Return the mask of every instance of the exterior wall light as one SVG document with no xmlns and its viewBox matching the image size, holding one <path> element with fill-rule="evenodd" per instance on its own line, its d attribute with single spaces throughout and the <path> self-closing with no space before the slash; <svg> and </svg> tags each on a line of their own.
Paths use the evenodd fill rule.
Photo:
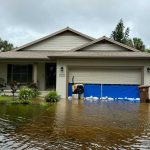
<svg viewBox="0 0 150 150">
<path fill-rule="evenodd" d="M 60 69 L 61 72 L 65 71 L 64 70 L 63 65 Z"/>
<path fill-rule="evenodd" d="M 147 67 L 147 72 L 150 72 L 150 67 Z"/>
</svg>

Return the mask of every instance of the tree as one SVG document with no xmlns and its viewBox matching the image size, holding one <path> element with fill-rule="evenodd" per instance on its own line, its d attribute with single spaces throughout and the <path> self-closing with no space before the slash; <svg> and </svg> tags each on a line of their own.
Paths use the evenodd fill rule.
<svg viewBox="0 0 150 150">
<path fill-rule="evenodd" d="M 122 18 L 117 25 L 114 31 L 112 31 L 111 38 L 114 39 L 114 40 L 124 44 L 126 44 L 129 39 L 129 35 L 130 29 L 128 28 L 125 29 L 124 24 Z"/>
<path fill-rule="evenodd" d="M 112 31 L 111 38 L 114 40 L 127 45 L 129 46 L 137 49 L 143 51 L 145 50 L 145 46 L 143 42 L 140 38 L 134 37 L 133 39 L 129 38 L 129 34 L 130 30 L 128 26 L 125 30 L 124 24 L 122 18 L 117 25 L 114 31 Z"/>
<path fill-rule="evenodd" d="M 144 50 L 147 52 L 150 53 L 150 48 L 148 48 Z"/>
<path fill-rule="evenodd" d="M 2 51 L 3 52 L 12 50 L 14 48 L 13 44 L 12 44 L 5 40 L 2 40 L 0 37 L 0 51 Z"/>
<path fill-rule="evenodd" d="M 131 39 L 129 39 L 125 44 L 131 47 L 134 47 L 133 40 Z"/>
<path fill-rule="evenodd" d="M 143 42 L 140 38 L 135 37 L 134 39 L 133 37 L 133 47 L 139 50 L 144 51 L 145 50 L 145 46 Z"/>
</svg>

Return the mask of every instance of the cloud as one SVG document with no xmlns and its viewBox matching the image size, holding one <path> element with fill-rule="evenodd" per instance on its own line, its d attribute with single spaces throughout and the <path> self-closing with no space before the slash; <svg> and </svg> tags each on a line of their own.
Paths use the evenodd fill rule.
<svg viewBox="0 0 150 150">
<path fill-rule="evenodd" d="M 84 33 L 92 36 L 97 38 L 104 35 L 110 36 L 111 33 L 120 19 L 123 18 L 125 25 L 130 27 L 131 31 L 130 35 L 133 37 L 136 36 L 141 37 L 148 47 L 150 46 L 149 36 L 150 34 L 149 25 L 150 27 L 150 20 L 148 20 L 148 14 L 150 14 L 150 4 L 148 0 L 125 0 L 87 0 L 54 0 L 56 1 L 48 0 L 39 1 L 35 0 L 26 1 L 20 0 L 0 0 L 1 5 L 0 6 L 0 37 L 4 39 L 8 40 L 18 46 L 26 43 L 58 30 L 67 26 L 69 26 Z"/>
</svg>

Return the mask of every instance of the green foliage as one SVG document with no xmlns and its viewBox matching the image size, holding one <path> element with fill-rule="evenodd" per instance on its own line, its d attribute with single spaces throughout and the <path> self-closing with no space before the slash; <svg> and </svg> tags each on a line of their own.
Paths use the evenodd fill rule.
<svg viewBox="0 0 150 150">
<path fill-rule="evenodd" d="M 143 42 L 140 38 L 135 38 L 137 37 L 133 38 L 133 47 L 139 50 L 144 51 L 145 50 L 145 46 Z"/>
<path fill-rule="evenodd" d="M 45 97 L 46 102 L 58 102 L 60 99 L 60 95 L 58 95 L 56 91 L 50 91 Z"/>
<path fill-rule="evenodd" d="M 36 90 L 36 91 L 30 88 L 22 88 L 21 90 L 20 88 L 19 96 L 19 100 L 30 100 L 37 97 L 39 94 L 38 90 Z"/>
<path fill-rule="evenodd" d="M 148 48 L 144 50 L 147 52 L 150 53 L 150 48 Z"/>
<path fill-rule="evenodd" d="M 5 99 L 1 99 L 0 102 L 0 104 L 5 104 L 10 103 L 10 100 L 8 99 L 9 100 Z"/>
<path fill-rule="evenodd" d="M 33 93 L 32 89 L 26 88 L 22 88 L 21 90 L 20 88 L 19 96 L 19 100 L 28 100 L 32 99 L 33 95 Z"/>
<path fill-rule="evenodd" d="M 0 96 L 0 104 L 39 104 L 43 106 L 48 106 L 48 104 L 44 101 L 42 100 L 44 99 L 40 99 L 38 98 L 39 99 L 25 100 L 21 100 L 17 98 L 19 97 L 5 96 Z"/>
<path fill-rule="evenodd" d="M 12 46 L 14 45 L 5 40 L 0 39 L 0 51 L 4 51 L 3 52 L 12 50 L 14 47 Z"/>
<path fill-rule="evenodd" d="M 4 104 L 11 103 L 12 100 L 13 102 L 13 97 L 7 96 L 0 96 L 0 104 Z"/>
<path fill-rule="evenodd" d="M 121 42 L 119 43 L 124 43 L 124 44 L 128 41 L 129 37 L 129 35 L 130 29 L 128 28 L 125 29 L 124 24 L 122 18 L 117 25 L 114 31 L 112 31 L 111 38 L 112 38 L 116 41 Z"/>
<path fill-rule="evenodd" d="M 31 100 L 15 100 L 10 103 L 12 104 L 31 104 L 32 103 Z"/>
<path fill-rule="evenodd" d="M 36 84 L 37 83 L 31 83 L 28 85 L 28 89 L 29 88 L 33 90 L 33 98 L 35 98 L 39 96 L 40 94 L 40 93 Z"/>
<path fill-rule="evenodd" d="M 37 89 L 32 89 L 33 91 L 33 98 L 35 98 L 39 96 L 40 94 L 39 90 Z"/>
<path fill-rule="evenodd" d="M 130 29 L 127 27 L 125 30 L 124 24 L 122 18 L 117 25 L 114 31 L 112 31 L 111 38 L 114 40 L 127 45 L 136 49 L 143 51 L 145 50 L 145 46 L 143 42 L 140 38 L 134 37 L 133 39 L 129 38 Z"/>
<path fill-rule="evenodd" d="M 13 97 L 9 96 L 0 96 L 0 104 L 29 104 L 32 102 L 29 100 L 18 100 L 15 96 L 15 100 Z"/>
</svg>

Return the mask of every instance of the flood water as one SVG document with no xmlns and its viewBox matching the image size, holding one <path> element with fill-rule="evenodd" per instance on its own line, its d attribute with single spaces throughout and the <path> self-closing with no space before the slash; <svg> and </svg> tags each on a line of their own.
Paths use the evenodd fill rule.
<svg viewBox="0 0 150 150">
<path fill-rule="evenodd" d="M 39 105 L 0 105 L 0 149 L 3 150 L 15 149 L 20 150 L 26 149 L 37 150 L 45 149 L 49 150 L 65 150 L 69 149 L 86 150 L 103 149 L 101 150 L 110 149 L 150 149 L 150 104 L 135 103 L 129 102 L 117 102 L 113 101 L 105 102 L 94 102 L 73 100 L 71 101 L 62 100 L 55 104 L 51 104 L 47 106 Z"/>
</svg>

